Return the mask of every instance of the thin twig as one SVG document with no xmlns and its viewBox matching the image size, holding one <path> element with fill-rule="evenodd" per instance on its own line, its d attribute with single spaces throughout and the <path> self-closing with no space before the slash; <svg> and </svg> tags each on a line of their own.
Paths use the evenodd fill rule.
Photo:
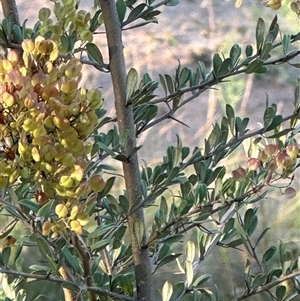
<svg viewBox="0 0 300 301">
<path fill-rule="evenodd" d="M 259 287 L 255 290 L 243 295 L 232 300 L 234 301 L 239 301 L 244 300 L 254 295 L 267 291 L 283 282 L 294 278 L 298 276 L 300 276 L 300 271 L 299 271 L 286 275 L 282 276 L 276 280 L 272 282 L 265 285 Z"/>
<path fill-rule="evenodd" d="M 56 283 L 73 285 L 72 286 L 80 288 L 77 284 L 71 281 L 63 280 L 65 279 L 55 277 L 42 275 L 38 274 L 32 274 L 18 271 L 7 268 L 0 268 L 0 273 L 6 274 L 26 279 L 42 280 Z M 111 292 L 97 287 L 89 286 L 91 287 L 86 287 L 86 290 L 100 294 L 103 294 L 113 298 L 119 299 L 127 301 L 136 301 L 136 298 L 132 297 L 130 297 L 116 293 Z"/>
</svg>

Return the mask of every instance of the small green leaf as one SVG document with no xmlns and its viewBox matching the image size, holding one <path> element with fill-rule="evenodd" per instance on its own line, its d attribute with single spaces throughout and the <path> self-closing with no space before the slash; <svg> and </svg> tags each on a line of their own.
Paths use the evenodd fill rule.
<svg viewBox="0 0 300 301">
<path fill-rule="evenodd" d="M 100 64 L 100 65 L 104 65 L 103 58 L 101 53 L 98 47 L 93 43 L 90 42 L 86 44 L 86 48 L 89 58 L 94 61 Z"/>
<path fill-rule="evenodd" d="M 264 39 L 265 27 L 265 23 L 263 19 L 261 18 L 259 18 L 257 23 L 256 30 L 256 39 L 257 53 L 260 53 L 260 51 L 263 45 Z"/>
<path fill-rule="evenodd" d="M 268 127 L 272 124 L 274 117 L 275 119 L 276 113 L 276 112 L 274 108 L 272 107 L 267 107 L 264 113 L 264 118 L 263 116 L 264 124 L 264 128 L 267 129 L 268 129 Z"/>
<path fill-rule="evenodd" d="M 2 251 L 2 260 L 5 266 L 7 266 L 8 265 L 11 253 L 11 247 L 4 247 Z"/>
<path fill-rule="evenodd" d="M 13 24 L 12 30 L 13 38 L 14 42 L 20 44 L 22 43 L 23 39 L 23 37 L 21 29 L 19 25 L 15 24 Z"/>
<path fill-rule="evenodd" d="M 168 255 L 161 260 L 156 267 L 154 272 L 158 270 L 158 269 L 164 265 L 173 261 L 177 258 L 183 254 L 180 253 L 175 253 Z"/>
<path fill-rule="evenodd" d="M 291 35 L 287 34 L 284 34 L 282 41 L 283 51 L 285 55 L 287 55 L 289 46 L 290 46 L 291 40 Z"/>
<path fill-rule="evenodd" d="M 175 6 L 179 4 L 180 2 L 180 0 L 170 0 L 164 5 L 169 6 Z"/>
<path fill-rule="evenodd" d="M 158 262 L 164 258 L 168 255 L 170 250 L 171 250 L 171 248 L 169 244 L 163 244 L 158 253 L 158 254 L 157 260 Z"/>
<path fill-rule="evenodd" d="M 211 276 L 212 275 L 205 274 L 200 276 L 193 282 L 192 286 L 194 287 L 195 286 L 199 286 L 208 280 Z"/>
<path fill-rule="evenodd" d="M 163 75 L 159 74 L 160 82 L 164 90 L 165 94 L 166 97 L 167 95 L 167 88 L 166 81 Z"/>
<path fill-rule="evenodd" d="M 251 45 L 247 45 L 245 51 L 247 57 L 248 57 L 252 56 L 253 52 L 253 47 Z"/>
<path fill-rule="evenodd" d="M 20 200 L 19 203 L 20 204 L 26 207 L 31 210 L 35 213 L 37 213 L 40 207 L 37 203 L 32 201 L 29 199 L 22 199 L 24 200 Z"/>
<path fill-rule="evenodd" d="M 238 62 L 239 59 L 241 55 L 241 48 L 238 44 L 234 44 L 231 49 L 230 51 L 231 67 L 232 68 L 234 68 Z"/>
<path fill-rule="evenodd" d="M 263 254 L 262 261 L 265 262 L 269 261 L 275 254 L 277 249 L 275 246 L 272 246 Z"/>
<path fill-rule="evenodd" d="M 182 242 L 184 237 L 183 235 L 179 234 L 175 234 L 171 236 L 169 236 L 158 241 L 161 243 L 165 243 L 169 244 L 177 242 Z"/>
<path fill-rule="evenodd" d="M 235 130 L 235 114 L 234 110 L 232 106 L 228 104 L 226 104 L 226 113 L 228 121 L 228 124 L 232 135 L 234 136 L 236 135 Z"/>
<path fill-rule="evenodd" d="M 218 76 L 218 73 L 222 63 L 222 60 L 219 54 L 217 53 L 215 53 L 213 57 L 213 69 L 215 76 Z"/>
<path fill-rule="evenodd" d="M 131 11 L 126 21 L 124 23 L 123 21 L 123 26 L 124 26 L 134 21 L 139 18 L 141 14 L 146 6 L 146 4 L 144 3 L 142 3 L 140 4 Z"/>
<path fill-rule="evenodd" d="M 247 210 L 244 217 L 244 225 L 246 233 L 250 236 L 252 235 L 255 230 L 257 226 L 258 220 L 256 213 L 258 208 L 254 208 L 254 209 L 251 208 Z"/>
<path fill-rule="evenodd" d="M 266 228 L 260 235 L 257 240 L 256 243 L 255 247 L 256 246 L 258 246 L 258 245 L 261 240 L 265 235 L 266 233 L 270 228 Z"/>
<path fill-rule="evenodd" d="M 181 70 L 179 77 L 179 87 L 182 87 L 189 81 L 191 73 L 191 70 L 185 67 Z"/>
<path fill-rule="evenodd" d="M 260 273 L 256 275 L 253 279 L 251 283 L 251 289 L 256 289 L 264 283 L 265 283 L 266 279 L 266 275 L 264 273 Z"/>
<path fill-rule="evenodd" d="M 29 266 L 29 270 L 30 269 L 34 271 L 40 271 L 47 272 L 51 271 L 51 268 L 48 266 L 47 266 L 36 264 Z"/>
<path fill-rule="evenodd" d="M 138 73 L 135 68 L 131 68 L 128 73 L 126 79 L 126 101 L 127 103 L 130 99 L 132 95 L 135 91 L 138 81 Z"/>
<path fill-rule="evenodd" d="M 257 59 L 253 61 L 247 66 L 246 71 L 247 74 L 254 73 L 258 71 L 262 66 L 263 65 L 263 61 L 262 60 L 258 58 L 259 59 Z"/>
<path fill-rule="evenodd" d="M 167 86 L 169 93 L 172 94 L 175 92 L 175 87 L 174 82 L 170 75 L 166 74 L 164 76 Z"/>
<path fill-rule="evenodd" d="M 282 301 L 283 300 L 286 293 L 286 287 L 282 285 L 278 285 L 276 288 L 276 296 L 278 301 Z"/>
<path fill-rule="evenodd" d="M 217 76 L 220 77 L 224 75 L 225 75 L 231 71 L 232 65 L 233 65 L 232 60 L 231 58 L 226 58 L 222 63 L 218 71 L 218 72 Z"/>
<path fill-rule="evenodd" d="M 98 252 L 105 248 L 106 246 L 110 244 L 111 240 L 110 238 L 108 239 L 103 239 L 94 244 L 93 243 L 90 247 L 92 251 Z"/>
<path fill-rule="evenodd" d="M 183 296 L 186 290 L 185 286 L 183 282 L 178 282 L 180 283 L 177 283 L 173 289 L 173 293 L 171 299 L 169 300 L 173 301 L 177 300 L 177 301 L 182 299 L 179 299 Z"/>
<path fill-rule="evenodd" d="M 45 217 L 44 218 L 46 221 L 50 215 L 51 212 L 53 208 L 54 200 L 52 200 L 48 202 L 39 209 L 37 213 L 37 216 L 41 217 Z"/>
<path fill-rule="evenodd" d="M 293 129 L 292 128 L 288 128 L 283 130 L 279 132 L 278 132 L 273 135 L 268 136 L 265 138 L 269 139 L 274 138 L 278 138 L 284 136 L 285 136 L 289 133 L 292 132 Z"/>
<path fill-rule="evenodd" d="M 163 197 L 161 197 L 160 208 L 164 216 L 167 216 L 168 212 L 168 205 L 166 200 L 165 197 L 161 196 Z"/>
<path fill-rule="evenodd" d="M 173 182 L 171 181 L 178 175 L 179 171 L 179 167 L 176 166 L 172 168 L 166 180 L 165 185 L 168 185 Z"/>
<path fill-rule="evenodd" d="M 100 192 L 99 193 L 99 198 L 103 197 L 108 194 L 112 187 L 116 178 L 117 177 L 110 177 L 106 182 L 104 189 Z"/>
<path fill-rule="evenodd" d="M 121 23 L 122 23 L 125 17 L 126 11 L 126 5 L 124 1 L 125 0 L 117 0 L 116 3 L 116 7 L 118 15 L 120 22 Z"/>
<path fill-rule="evenodd" d="M 270 59 L 270 51 L 271 51 L 273 46 L 271 42 L 267 42 L 269 43 L 265 43 L 263 46 L 263 47 L 261 51 L 260 58 L 264 61 L 268 59 L 269 57 Z"/>
<path fill-rule="evenodd" d="M 272 121 L 272 122 L 266 129 L 266 131 L 270 131 L 276 128 L 281 125 L 283 119 L 281 115 L 276 115 Z"/>
</svg>

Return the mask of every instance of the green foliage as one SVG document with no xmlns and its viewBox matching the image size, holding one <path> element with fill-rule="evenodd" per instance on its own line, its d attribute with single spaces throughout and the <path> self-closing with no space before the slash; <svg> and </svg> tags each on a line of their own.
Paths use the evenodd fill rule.
<svg viewBox="0 0 300 301">
<path fill-rule="evenodd" d="M 76 295 L 78 300 L 96 300 L 97 296 L 103 300 L 136 300 L 139 271 L 132 266 L 144 264 L 134 248 L 149 255 L 150 271 L 146 269 L 141 272 L 156 276 L 166 267 L 176 267 L 180 273 L 178 281 L 171 279 L 160 283 L 161 300 L 220 300 L 221 292 L 212 273 L 203 272 L 202 268 L 217 248 L 244 252 L 245 266 L 239 267 L 244 283 L 230 300 L 242 300 L 266 292 L 278 300 L 291 300 L 299 295 L 299 254 L 291 251 L 283 240 L 278 246 L 267 246 L 262 243 L 268 235 L 269 228 L 259 229 L 259 212 L 261 202 L 266 199 L 271 188 L 284 189 L 283 198 L 292 197 L 297 193 L 293 186 L 299 164 L 299 81 L 296 86 L 293 107 L 289 116 L 283 117 L 275 104 L 267 104 L 261 115 L 261 129 L 250 130 L 248 117 L 239 117 L 233 105 L 226 104 L 224 115 L 214 123 L 201 148 L 184 146 L 179 136 L 176 144 L 167 146 L 163 158 L 155 163 L 144 163 L 139 172 L 135 164 L 140 147 L 135 145 L 135 137 L 164 120 L 171 119 L 183 123 L 174 117 L 178 110 L 206 91 L 235 76 L 269 72 L 269 66 L 287 63 L 297 68 L 300 66 L 292 61 L 300 52 L 290 48 L 300 40 L 300 34 L 279 34 L 280 30 L 276 16 L 267 30 L 264 19 L 259 18 L 255 33 L 256 47 L 233 45 L 227 57 L 219 53 L 213 54 L 211 68 L 208 72 L 204 62 L 199 61 L 195 68 L 182 67 L 179 62 L 174 75 L 158 74 L 159 81 L 153 80 L 147 72 L 140 77 L 136 69 L 130 67 L 125 78 L 124 108 L 133 108 L 125 117 L 132 120 L 134 129 L 127 128 L 121 131 L 121 117 L 117 115 L 118 126 L 102 107 L 102 94 L 96 89 L 87 90 L 78 87 L 82 64 L 91 65 L 101 72 L 113 72 L 110 62 L 104 62 L 101 49 L 93 42 L 93 34 L 105 24 L 102 9 L 97 4 L 92 12 L 80 11 L 76 2 L 53 0 L 55 21 L 51 20 L 51 11 L 43 8 L 39 13 L 39 20 L 33 28 L 13 24 L 11 15 L 5 16 L 0 29 L 0 40 L 8 49 L 11 44 L 17 44 L 22 56 L 13 51 L 7 53 L 6 59 L 1 60 L 0 135 L 4 156 L 0 157 L 1 214 L 9 221 L 0 234 L 6 245 L 0 252 L 0 271 L 3 290 L 0 300 L 27 300 L 29 279 L 49 281 Z M 180 0 L 155 1 L 117 0 L 114 8 L 122 30 L 158 22 L 159 6 L 176 6 Z M 228 156 L 239 154 L 241 144 L 250 140 L 252 145 L 236 167 L 228 165 Z M 25 271 L 20 263 L 27 249 L 38 254 L 38 260 Z M 20 236 L 14 235 L 17 225 L 22 225 L 28 230 Z M 167 105 L 168 111 L 159 116 L 160 104 Z M 50 150 L 41 154 L 44 144 L 53 146 Z M 141 210 L 149 219 L 147 224 L 139 214 Z M 34 300 L 47 300 L 46 295 L 38 295 Z M 135 199 L 130 188 L 141 192 Z M 163 97 L 157 96 L 159 86 L 163 92 Z M 17 288 L 20 282 L 24 282 L 24 290 Z M 6 275 L 16 279 L 8 283 Z M 118 169 L 117 165 L 121 162 L 124 169 Z M 74 141 L 81 145 L 77 151 Z M 134 166 L 128 174 L 128 166 Z"/>
</svg>

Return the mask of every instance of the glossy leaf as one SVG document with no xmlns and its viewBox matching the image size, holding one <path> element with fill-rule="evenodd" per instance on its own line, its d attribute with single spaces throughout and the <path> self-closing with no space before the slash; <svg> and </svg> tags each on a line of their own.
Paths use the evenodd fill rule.
<svg viewBox="0 0 300 301">
<path fill-rule="evenodd" d="M 267 232 L 269 229 L 270 231 L 270 228 L 266 228 L 260 235 L 257 240 L 256 243 L 255 247 L 256 245 L 257 247 L 259 243 L 263 238 Z"/>
<path fill-rule="evenodd" d="M 116 7 L 118 15 L 120 22 L 121 23 L 122 23 L 125 17 L 126 11 L 126 5 L 124 1 L 125 0 L 117 0 L 116 3 Z"/>
<path fill-rule="evenodd" d="M 256 215 L 257 210 L 258 208 L 253 209 L 251 208 L 246 211 L 244 219 L 244 225 L 246 233 L 250 236 L 252 235 L 256 228 L 258 223 L 258 219 Z"/>
<path fill-rule="evenodd" d="M 136 70 L 137 69 L 131 68 L 128 73 L 126 79 L 126 99 L 127 103 L 130 99 L 130 98 L 134 92 L 136 88 L 138 81 L 138 74 Z"/>
<path fill-rule="evenodd" d="M 238 62 L 241 55 L 241 48 L 238 44 L 234 44 L 231 49 L 230 51 L 231 67 L 232 68 L 234 68 Z"/>
<path fill-rule="evenodd" d="M 263 61 L 267 60 L 270 56 L 270 51 L 271 51 L 273 46 L 271 42 L 267 42 L 269 43 L 265 43 L 262 48 L 261 52 L 260 57 Z"/>
<path fill-rule="evenodd" d="M 176 301 L 180 300 L 180 299 L 184 294 L 186 290 L 185 286 L 183 282 L 179 282 L 174 286 L 173 291 L 173 292 L 172 296 L 170 300 L 173 301 L 178 300 Z"/>
<path fill-rule="evenodd" d="M 87 52 L 90 59 L 100 64 L 100 65 L 104 65 L 103 58 L 101 53 L 98 47 L 93 43 L 90 42 L 86 44 L 86 46 Z"/>
<path fill-rule="evenodd" d="M 251 45 L 247 45 L 245 51 L 247 57 L 248 57 L 252 56 L 253 52 L 253 47 Z"/>
<path fill-rule="evenodd" d="M 95 243 L 90 246 L 91 250 L 95 252 L 98 252 L 102 250 L 108 245 L 110 244 L 111 240 L 112 239 L 103 239 Z"/>
<path fill-rule="evenodd" d="M 276 112 L 274 108 L 272 107 L 267 107 L 264 113 L 264 118 L 263 116 L 264 124 L 264 128 L 266 129 L 272 124 L 274 117 L 275 119 L 276 113 Z"/>
<path fill-rule="evenodd" d="M 272 259 L 276 252 L 277 248 L 275 246 L 271 246 L 263 255 L 262 260 L 263 262 L 267 262 L 271 259 Z"/>
<path fill-rule="evenodd" d="M 256 39 L 257 53 L 260 53 L 260 51 L 263 45 L 264 40 L 265 24 L 264 20 L 261 18 L 259 18 L 257 23 L 256 30 Z"/>
<path fill-rule="evenodd" d="M 4 247 L 2 250 L 2 261 L 4 265 L 4 266 L 8 266 L 9 261 L 10 259 L 11 251 L 11 247 Z"/>
<path fill-rule="evenodd" d="M 37 213 L 38 212 L 40 207 L 37 203 L 32 201 L 28 199 L 22 199 L 24 200 L 20 200 L 19 203 L 20 204 L 26 207 L 30 210 L 34 212 L 35 213 Z"/>
<path fill-rule="evenodd" d="M 291 35 L 287 34 L 284 34 L 282 40 L 282 45 L 284 54 L 287 55 L 288 51 L 291 41 Z"/>
<path fill-rule="evenodd" d="M 262 66 L 263 65 L 263 61 L 261 59 L 257 59 L 253 61 L 247 66 L 246 71 L 247 74 L 254 73 L 258 71 Z"/>
<path fill-rule="evenodd" d="M 125 22 L 123 22 L 123 26 L 124 26 L 134 21 L 139 18 L 139 17 L 143 11 L 145 9 L 146 5 L 145 3 L 141 3 L 132 10 L 129 15 Z"/>
<path fill-rule="evenodd" d="M 218 76 L 218 73 L 222 63 L 222 60 L 219 54 L 217 53 L 215 53 L 213 57 L 213 69 L 215 76 Z"/>
<path fill-rule="evenodd" d="M 199 286 L 205 282 L 210 278 L 211 278 L 211 275 L 205 274 L 200 276 L 193 282 L 192 286 Z"/>
<path fill-rule="evenodd" d="M 280 285 L 279 284 L 276 288 L 276 296 L 278 301 L 282 301 L 283 300 L 286 293 L 286 286 Z"/>
<path fill-rule="evenodd" d="M 265 283 L 266 279 L 266 275 L 264 273 L 260 273 L 256 275 L 255 276 L 252 281 L 251 284 L 251 289 L 256 289 L 260 286 Z"/>
<path fill-rule="evenodd" d="M 167 84 L 167 87 L 170 94 L 173 94 L 175 91 L 175 87 L 174 82 L 170 75 L 166 74 L 164 76 L 166 84 Z"/>
<path fill-rule="evenodd" d="M 108 194 L 114 184 L 116 177 L 110 177 L 106 182 L 104 189 L 98 194 L 99 198 L 103 197 Z"/>
<path fill-rule="evenodd" d="M 174 254 L 170 254 L 165 257 L 160 261 L 159 262 L 157 266 L 156 267 L 154 272 L 158 270 L 158 269 L 164 265 L 169 263 L 173 261 L 177 258 L 183 254 L 180 253 L 172 253 Z"/>
<path fill-rule="evenodd" d="M 179 4 L 180 2 L 180 0 L 170 0 L 164 5 L 169 6 L 175 6 Z"/>
<path fill-rule="evenodd" d="M 228 121 L 228 124 L 232 135 L 234 136 L 236 135 L 235 130 L 235 114 L 234 110 L 232 106 L 228 104 L 226 104 L 226 113 Z"/>
</svg>

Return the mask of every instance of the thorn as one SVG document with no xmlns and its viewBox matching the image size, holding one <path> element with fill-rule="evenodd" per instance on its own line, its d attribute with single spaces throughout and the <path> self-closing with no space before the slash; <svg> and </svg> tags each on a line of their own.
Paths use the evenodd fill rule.
<svg viewBox="0 0 300 301">
<path fill-rule="evenodd" d="M 173 120 L 189 128 L 190 128 L 188 125 L 181 121 L 171 116 L 169 117 L 168 118 Z"/>
</svg>

